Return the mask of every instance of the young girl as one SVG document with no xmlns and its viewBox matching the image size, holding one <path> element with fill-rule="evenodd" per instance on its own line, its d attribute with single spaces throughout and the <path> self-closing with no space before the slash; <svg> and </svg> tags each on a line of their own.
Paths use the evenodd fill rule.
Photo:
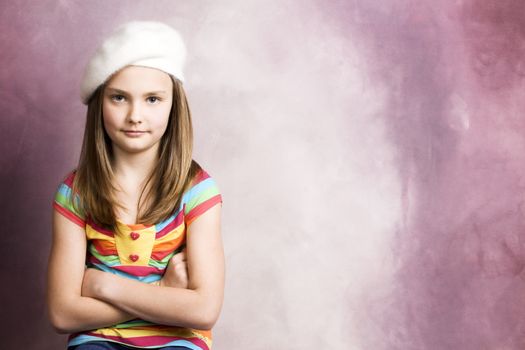
<svg viewBox="0 0 525 350">
<path fill-rule="evenodd" d="M 218 318 L 222 306 L 224 286 L 224 256 L 220 228 L 222 198 L 214 179 L 192 159 L 192 126 L 190 112 L 182 85 L 186 50 L 179 34 L 169 26 L 157 22 L 137 21 L 123 25 L 101 45 L 89 62 L 81 86 L 82 101 L 88 106 L 85 133 L 78 167 L 69 173 L 58 187 L 53 205 L 53 241 L 49 260 L 47 296 L 50 321 L 58 333 L 69 333 L 68 348 L 77 350 L 100 349 L 159 348 L 166 349 L 211 349 L 211 329 Z"/>
</svg>

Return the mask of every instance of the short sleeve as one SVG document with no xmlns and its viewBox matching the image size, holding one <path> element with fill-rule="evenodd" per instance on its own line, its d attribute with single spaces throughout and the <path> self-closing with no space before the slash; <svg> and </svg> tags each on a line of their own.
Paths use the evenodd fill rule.
<svg viewBox="0 0 525 350">
<path fill-rule="evenodd" d="M 71 172 L 65 179 L 58 187 L 54 199 L 53 206 L 57 211 L 68 219 L 81 227 L 85 228 L 86 224 L 84 212 L 80 208 L 78 211 L 74 208 L 71 200 L 72 192 L 72 186 L 75 172 Z M 74 198 L 77 204 L 79 199 L 78 195 L 75 195 Z"/>
<path fill-rule="evenodd" d="M 209 209 L 215 205 L 223 202 L 221 193 L 215 181 L 206 171 L 201 169 L 194 179 L 192 187 L 187 191 L 183 197 L 185 221 L 187 227 L 197 218 Z"/>
</svg>

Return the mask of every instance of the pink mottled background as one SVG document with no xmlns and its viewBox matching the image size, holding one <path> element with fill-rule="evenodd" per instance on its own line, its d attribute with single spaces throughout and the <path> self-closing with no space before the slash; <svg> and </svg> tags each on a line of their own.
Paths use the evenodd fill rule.
<svg viewBox="0 0 525 350">
<path fill-rule="evenodd" d="M 362 350 L 523 349 L 525 345 L 525 178 L 525 88 L 525 3 L 519 0 L 426 0 L 342 1 L 298 0 L 152 1 L 32 1 L 0 2 L 0 101 L 1 245 L 2 310 L 0 349 L 65 349 L 66 336 L 55 334 L 47 320 L 45 301 L 45 274 L 51 236 L 51 203 L 57 185 L 78 160 L 86 110 L 78 98 L 81 70 L 100 41 L 120 23 L 134 19 L 162 20 L 181 30 L 189 49 L 186 88 L 196 127 L 195 157 L 216 180 L 224 195 L 223 228 L 227 262 L 227 289 L 222 315 L 214 330 L 214 349 L 327 349 Z"/>
</svg>

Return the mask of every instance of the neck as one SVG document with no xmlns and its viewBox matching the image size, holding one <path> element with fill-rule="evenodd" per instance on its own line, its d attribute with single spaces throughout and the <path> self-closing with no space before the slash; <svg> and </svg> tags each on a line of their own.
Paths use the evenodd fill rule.
<svg viewBox="0 0 525 350">
<path fill-rule="evenodd" d="M 157 148 L 155 147 L 143 152 L 132 154 L 126 153 L 117 148 L 114 148 L 114 159 L 113 168 L 116 178 L 121 182 L 127 183 L 128 185 L 139 186 L 145 181 L 158 162 Z"/>
</svg>

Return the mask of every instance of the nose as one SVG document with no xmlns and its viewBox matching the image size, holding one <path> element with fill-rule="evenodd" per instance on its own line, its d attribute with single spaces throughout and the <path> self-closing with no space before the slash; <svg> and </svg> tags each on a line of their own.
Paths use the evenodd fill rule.
<svg viewBox="0 0 525 350">
<path fill-rule="evenodd" d="M 128 118 L 129 122 L 133 124 L 140 123 L 142 122 L 142 116 L 141 112 L 140 103 L 139 101 L 134 101 L 134 102 L 130 104 L 130 110 L 129 108 Z"/>
</svg>

